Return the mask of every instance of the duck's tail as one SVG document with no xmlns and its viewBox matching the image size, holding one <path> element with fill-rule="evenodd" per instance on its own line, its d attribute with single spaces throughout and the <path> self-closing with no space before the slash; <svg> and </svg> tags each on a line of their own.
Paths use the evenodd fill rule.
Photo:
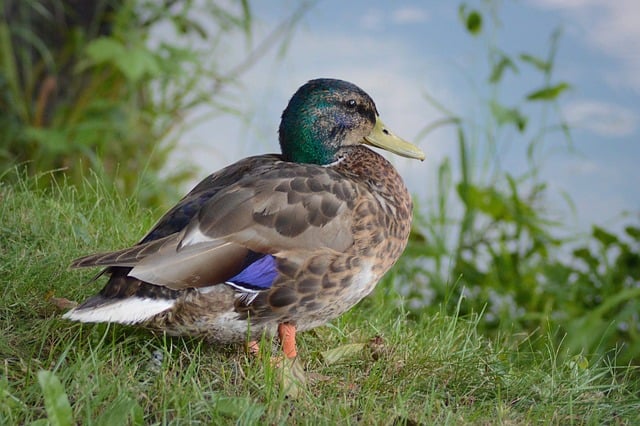
<svg viewBox="0 0 640 426">
<path fill-rule="evenodd" d="M 88 299 L 78 306 L 64 314 L 63 318 L 71 320 L 90 323 L 109 322 L 128 324 L 138 324 L 144 322 L 174 306 L 179 295 L 180 291 L 166 288 L 143 282 L 135 278 L 127 276 L 130 268 L 115 267 L 109 269 L 105 272 L 111 274 L 109 281 L 99 294 Z"/>
<path fill-rule="evenodd" d="M 86 301 L 81 305 L 65 313 L 62 318 L 88 323 L 110 322 L 126 324 L 136 324 L 144 322 L 156 315 L 173 307 L 175 300 L 155 299 L 132 297 L 120 300 L 108 299 L 99 295 L 91 298 Z"/>
</svg>

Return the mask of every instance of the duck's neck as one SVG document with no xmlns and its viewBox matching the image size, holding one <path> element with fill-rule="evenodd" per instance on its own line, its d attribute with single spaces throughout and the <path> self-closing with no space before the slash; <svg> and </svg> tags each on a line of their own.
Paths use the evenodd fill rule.
<svg viewBox="0 0 640 426">
<path fill-rule="evenodd" d="M 390 162 L 381 155 L 363 145 L 342 148 L 338 154 L 339 160 L 330 167 L 354 180 L 364 183 L 372 194 L 376 194 L 386 200 L 389 206 L 403 206 L 407 207 L 396 213 L 404 217 L 411 216 L 412 200 L 402 178 Z"/>
<path fill-rule="evenodd" d="M 341 124 L 341 116 L 331 113 L 327 106 L 320 102 L 316 102 L 312 107 L 303 107 L 292 100 L 283 113 L 279 129 L 279 140 L 283 157 L 287 161 L 310 164 L 325 165 L 335 162 L 338 158 L 338 154 L 344 141 L 346 129 Z"/>
</svg>

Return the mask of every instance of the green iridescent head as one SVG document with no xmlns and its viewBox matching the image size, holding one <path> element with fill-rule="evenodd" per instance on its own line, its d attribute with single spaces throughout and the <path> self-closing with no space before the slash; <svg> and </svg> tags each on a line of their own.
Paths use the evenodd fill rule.
<svg viewBox="0 0 640 426">
<path fill-rule="evenodd" d="M 325 165 L 336 161 L 340 155 L 340 149 L 344 146 L 362 144 L 372 145 L 411 158 L 424 159 L 424 155 L 420 149 L 396 136 L 386 128 L 380 119 L 374 102 L 363 90 L 349 82 L 333 79 L 315 79 L 302 86 L 292 97 L 282 115 L 279 131 L 280 146 L 285 160 L 295 162 Z"/>
</svg>

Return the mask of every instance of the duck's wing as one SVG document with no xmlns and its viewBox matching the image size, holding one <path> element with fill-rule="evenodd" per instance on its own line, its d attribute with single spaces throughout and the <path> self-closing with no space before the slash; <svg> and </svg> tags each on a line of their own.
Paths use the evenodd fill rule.
<svg viewBox="0 0 640 426">
<path fill-rule="evenodd" d="M 281 160 L 281 156 L 276 153 L 245 158 L 210 175 L 200 182 L 172 208 L 163 215 L 145 236 L 139 242 L 146 243 L 181 231 L 207 201 L 219 192 L 239 181 L 244 177 L 250 174 L 258 174 L 266 168 Z"/>
<path fill-rule="evenodd" d="M 276 256 L 283 252 L 312 252 L 316 250 L 330 250 L 343 251 L 353 243 L 351 229 L 358 190 L 356 183 L 347 180 L 332 169 L 284 162 L 278 162 L 256 174 L 255 170 L 224 189 L 220 189 L 201 206 L 182 231 L 120 251 L 78 259 L 71 266 L 128 266 L 133 268 L 128 274 L 143 281 L 176 289 L 207 286 L 225 281 L 249 267 L 248 259 L 257 259 L 255 253 Z"/>
</svg>

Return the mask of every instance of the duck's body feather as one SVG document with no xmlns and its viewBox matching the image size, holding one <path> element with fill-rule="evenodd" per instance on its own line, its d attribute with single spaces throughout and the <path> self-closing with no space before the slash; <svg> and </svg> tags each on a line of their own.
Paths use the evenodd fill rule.
<svg viewBox="0 0 640 426">
<path fill-rule="evenodd" d="M 119 251 L 88 256 L 74 261 L 73 267 L 107 266 L 112 278 L 100 294 L 67 314 L 67 318 L 91 322 L 100 320 L 125 323 L 138 323 L 174 334 L 203 334 L 214 340 L 227 342 L 245 340 L 249 329 L 252 335 L 274 330 L 281 322 L 296 322 L 300 331 L 325 323 L 347 310 L 369 293 L 403 250 L 409 233 L 411 216 L 411 199 L 400 177 L 384 158 L 363 146 L 345 148 L 343 157 L 332 167 L 284 162 L 276 154 L 245 159 L 206 178 L 161 219 L 137 246 Z M 250 283 L 232 279 L 257 264 L 266 255 L 275 260 Z M 265 286 L 264 275 L 273 276 L 273 281 Z M 123 309 L 124 301 L 130 310 Z"/>
<path fill-rule="evenodd" d="M 371 98 L 355 85 L 339 80 L 319 79 L 308 82 L 296 92 L 283 113 L 279 131 L 282 153 L 247 158 L 210 175 L 166 213 L 138 244 L 126 249 L 83 257 L 73 262 L 72 267 L 103 266 L 109 280 L 101 292 L 66 314 L 66 318 L 86 322 L 113 322 L 141 325 L 175 335 L 200 335 L 219 342 L 236 342 L 278 331 L 286 357 L 295 357 L 295 331 L 308 329 L 321 325 L 345 312 L 367 295 L 402 253 L 410 233 L 412 201 L 402 180 L 389 161 L 363 145 L 372 145 L 412 158 L 424 159 L 422 151 L 391 133 L 384 125 Z"/>
</svg>

